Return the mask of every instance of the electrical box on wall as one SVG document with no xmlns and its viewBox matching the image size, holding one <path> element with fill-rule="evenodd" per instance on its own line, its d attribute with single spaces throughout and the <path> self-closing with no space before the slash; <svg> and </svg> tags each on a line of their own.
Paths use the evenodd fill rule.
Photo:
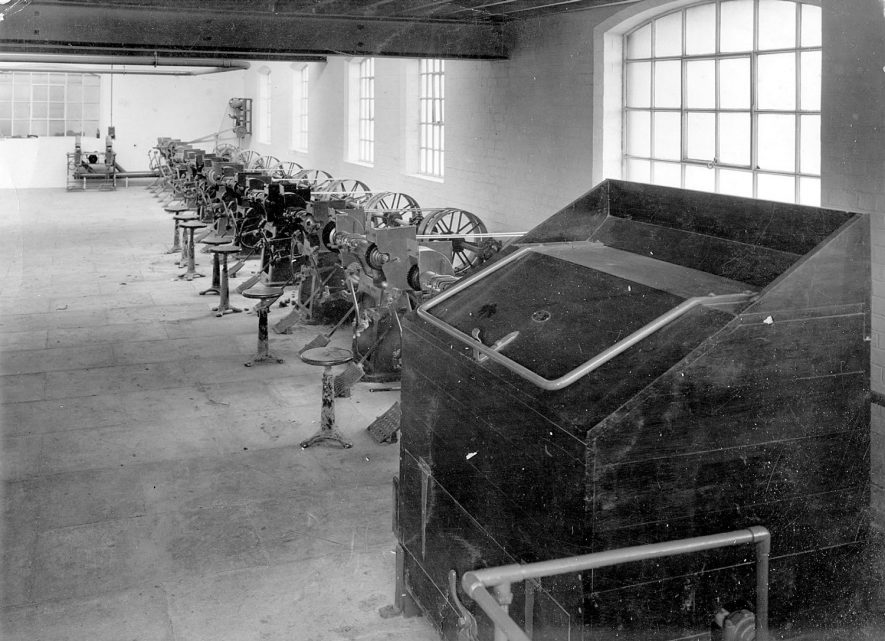
<svg viewBox="0 0 885 641">
<path fill-rule="evenodd" d="M 228 103 L 231 111 L 229 115 L 234 121 L 234 132 L 239 139 L 252 134 L 252 99 L 248 98 L 231 98 Z"/>
</svg>

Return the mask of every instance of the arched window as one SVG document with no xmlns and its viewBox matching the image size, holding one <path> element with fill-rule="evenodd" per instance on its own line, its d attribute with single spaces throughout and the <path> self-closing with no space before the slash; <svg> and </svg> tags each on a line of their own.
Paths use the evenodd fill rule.
<svg viewBox="0 0 885 641">
<path fill-rule="evenodd" d="M 821 9 L 817 5 L 787 0 L 713 0 L 660 14 L 624 34 L 623 176 L 630 180 L 751 197 L 815 205 L 820 204 Z"/>
</svg>

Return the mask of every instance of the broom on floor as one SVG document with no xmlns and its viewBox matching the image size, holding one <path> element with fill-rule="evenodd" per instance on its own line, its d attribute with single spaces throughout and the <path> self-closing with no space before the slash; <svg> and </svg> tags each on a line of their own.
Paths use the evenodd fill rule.
<svg viewBox="0 0 885 641">
<path fill-rule="evenodd" d="M 397 430 L 399 430 L 402 416 L 400 401 L 396 401 L 388 410 L 374 420 L 367 428 L 367 430 L 374 441 L 380 444 L 389 444 L 397 442 Z"/>
<path fill-rule="evenodd" d="M 303 346 L 298 352 L 299 356 L 304 352 L 310 349 L 327 346 L 329 343 L 333 334 L 339 329 L 350 316 L 353 311 L 355 311 L 355 307 L 351 306 L 349 309 L 329 332 L 325 334 L 320 334 Z"/>
<path fill-rule="evenodd" d="M 363 363 L 380 345 L 392 328 L 393 327 L 389 327 L 370 347 L 360 358 L 357 362 L 352 361 L 348 362 L 342 372 L 335 376 L 334 381 L 334 385 L 335 397 L 350 397 L 351 388 L 362 379 L 365 374 L 363 367 Z"/>
</svg>

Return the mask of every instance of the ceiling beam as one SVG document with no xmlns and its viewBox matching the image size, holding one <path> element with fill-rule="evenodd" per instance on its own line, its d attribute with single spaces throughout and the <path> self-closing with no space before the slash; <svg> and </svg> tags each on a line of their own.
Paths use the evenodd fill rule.
<svg viewBox="0 0 885 641">
<path fill-rule="evenodd" d="M 427 20 L 408 20 L 280 14 L 202 11 L 193 9 L 173 10 L 147 9 L 143 7 L 64 3 L 38 0 L 0 22 L 0 48 L 7 51 L 62 52 L 104 50 L 133 54 L 162 51 L 167 55 L 226 57 L 258 59 L 302 59 L 310 55 L 357 55 L 497 59 L 507 56 L 502 26 L 486 22 L 454 22 Z"/>
</svg>

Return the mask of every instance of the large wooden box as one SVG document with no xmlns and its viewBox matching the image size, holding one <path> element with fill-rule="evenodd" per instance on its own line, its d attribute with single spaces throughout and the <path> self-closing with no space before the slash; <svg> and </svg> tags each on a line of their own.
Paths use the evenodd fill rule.
<svg viewBox="0 0 885 641">
<path fill-rule="evenodd" d="M 404 587 L 448 640 L 458 638 L 458 615 L 447 589 L 447 573 L 516 562 L 528 562 L 763 525 L 772 530 L 772 619 L 781 621 L 831 598 L 866 533 L 869 483 L 869 221 L 862 215 L 608 180 L 525 235 L 510 253 L 404 320 L 401 462 L 397 503 L 397 535 L 404 554 Z M 753 602 L 752 551 L 735 549 L 613 568 L 518 586 L 511 614 L 538 639 L 608 639 L 607 633 L 674 639 L 706 628 L 715 609 Z M 536 378 L 557 379 L 694 298 L 732 295 L 719 305 L 696 305 L 562 389 L 541 389 Z M 499 352 L 507 361 L 477 358 L 473 335 L 487 347 L 518 332 Z M 481 638 L 492 638 L 488 621 L 477 611 Z"/>
</svg>

